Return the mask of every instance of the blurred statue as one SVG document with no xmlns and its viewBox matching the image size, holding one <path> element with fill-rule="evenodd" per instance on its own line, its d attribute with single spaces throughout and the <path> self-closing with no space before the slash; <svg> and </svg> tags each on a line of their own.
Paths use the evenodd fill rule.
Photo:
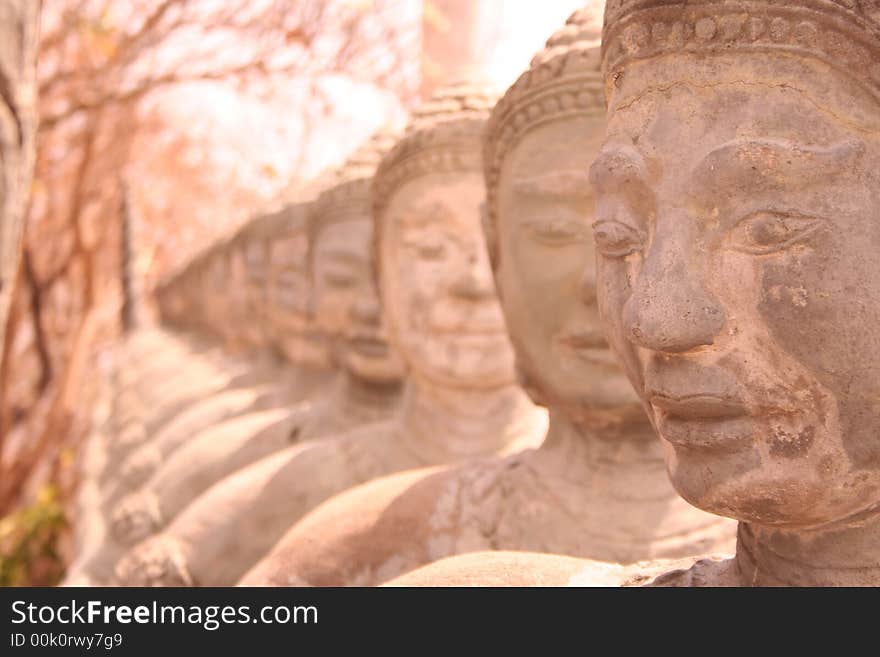
<svg viewBox="0 0 880 657">
<path fill-rule="evenodd" d="M 463 85 L 443 90 L 418 112 L 407 134 L 381 162 L 374 181 L 374 218 L 381 293 L 391 334 L 408 367 L 408 384 L 401 411 L 392 422 L 368 428 L 302 454 L 296 466 L 304 483 L 290 486 L 290 500 L 296 500 L 299 516 L 335 493 L 378 476 L 408 469 L 454 462 L 470 457 L 515 451 L 538 444 L 546 429 L 546 412 L 533 406 L 515 382 L 513 354 L 494 287 L 479 216 L 486 192 L 480 170 L 481 136 L 493 99 L 481 90 Z M 309 540 L 308 554 L 318 550 L 355 519 L 348 517 L 322 534 L 301 538 L 295 526 L 242 581 L 251 584 L 282 584 L 302 582 L 295 557 Z M 323 473 L 327 467 L 337 478 L 306 477 L 310 469 Z M 348 582 L 348 573 L 343 570 L 337 576 Z"/>
<path fill-rule="evenodd" d="M 330 338 L 331 356 L 343 374 L 325 394 L 315 400 L 303 420 L 300 434 L 303 438 L 339 436 L 358 426 L 373 424 L 387 419 L 398 407 L 403 376 L 403 363 L 387 341 L 374 280 L 370 181 L 381 154 L 394 142 L 380 134 L 343 166 L 331 187 L 322 193 L 311 209 L 310 233 L 313 289 L 312 302 L 316 330 Z M 311 467 L 304 471 L 285 465 L 293 480 L 285 480 L 278 467 L 295 461 L 303 450 L 292 448 L 219 482 L 158 538 L 135 550 L 120 566 L 121 579 L 143 581 L 145 571 L 139 561 L 171 536 L 186 535 L 194 552 L 192 569 L 208 581 L 232 583 L 275 542 L 301 511 L 295 504 L 289 504 L 290 488 L 332 476 L 330 470 Z M 302 343 L 294 339 L 285 343 L 286 353 L 299 352 Z M 286 280 L 299 280 L 288 270 Z M 250 524 L 254 532 L 241 531 Z"/>
<path fill-rule="evenodd" d="M 146 328 L 129 335 L 117 350 L 115 367 L 117 388 L 114 404 L 113 422 L 116 429 L 108 446 L 108 459 L 101 478 L 105 483 L 118 477 L 120 464 L 135 450 L 160 432 L 167 424 L 171 424 L 192 405 L 207 397 L 237 386 L 254 384 L 259 378 L 246 363 L 233 361 L 227 358 L 216 348 L 198 341 L 185 339 L 162 330 Z"/>
<path fill-rule="evenodd" d="M 626 563 L 650 558 L 688 556 L 733 546 L 734 524 L 692 508 L 675 493 L 666 476 L 661 447 L 638 400 L 602 336 L 598 315 L 591 225 L 594 209 L 587 173 L 605 132 L 599 46 L 602 10 L 576 12 L 496 106 L 488 124 L 484 155 L 488 197 L 487 237 L 498 287 L 524 387 L 551 414 L 547 437 L 540 447 L 507 457 L 489 457 L 439 472 L 433 469 L 384 478 L 341 494 L 302 521 L 296 531 L 298 540 L 289 544 L 299 580 L 316 585 L 375 584 L 441 557 L 477 550 L 506 549 L 559 553 Z"/>
<path fill-rule="evenodd" d="M 327 373 L 334 371 L 329 346 L 320 334 L 317 326 L 318 322 L 312 310 L 313 291 L 309 242 L 310 231 L 309 224 L 312 202 L 289 206 L 281 213 L 275 226 L 270 229 L 268 252 L 268 269 L 266 321 L 273 345 L 288 366 L 296 371 L 297 380 L 312 391 L 327 381 Z"/>
<path fill-rule="evenodd" d="M 311 227 L 314 331 L 329 337 L 330 355 L 343 374 L 327 393 L 314 401 L 304 431 L 335 438 L 355 427 L 383 421 L 397 408 L 403 379 L 403 365 L 395 349 L 387 341 L 374 275 L 370 185 L 377 162 L 393 141 L 385 134 L 376 136 L 341 168 L 330 187 L 322 193 L 311 210 Z M 301 514 L 309 496 L 296 493 L 318 485 L 337 486 L 331 463 L 321 467 L 311 454 L 323 453 L 324 448 L 291 447 L 243 469 L 217 483 L 183 512 L 162 534 L 138 546 L 119 566 L 120 581 L 133 583 L 176 584 L 197 581 L 202 584 L 231 584 L 269 548 Z M 302 309 L 301 297 L 278 291 L 273 313 L 280 326 L 299 328 L 296 309 Z M 285 354 L 295 357 L 313 350 L 301 331 L 282 343 Z M 275 274 L 294 291 L 303 284 L 298 269 L 291 268 Z M 173 568 L 146 565 L 176 561 L 170 555 L 173 550 L 186 551 L 186 558 Z M 295 248 L 299 236 L 286 235 L 284 242 Z"/>
<path fill-rule="evenodd" d="M 596 240 L 600 307 L 610 340 L 661 436 L 672 482 L 682 496 L 698 507 L 740 520 L 736 556 L 731 560 L 708 559 L 615 570 L 591 564 L 567 571 L 573 583 L 615 582 L 677 586 L 718 585 L 878 585 L 880 581 L 880 446 L 880 354 L 877 328 L 880 323 L 880 223 L 880 5 L 874 0 L 855 2 L 806 0 L 741 4 L 608 0 L 603 50 L 609 113 L 608 138 L 590 172 L 597 194 Z"/>
</svg>

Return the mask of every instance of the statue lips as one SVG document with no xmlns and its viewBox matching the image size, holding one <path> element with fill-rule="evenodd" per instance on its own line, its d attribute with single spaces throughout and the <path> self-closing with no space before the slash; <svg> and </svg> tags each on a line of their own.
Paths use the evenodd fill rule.
<svg viewBox="0 0 880 657">
<path fill-rule="evenodd" d="M 702 393 L 675 395 L 668 393 L 654 392 L 649 397 L 650 403 L 670 416 L 680 419 L 723 419 L 745 415 L 745 407 L 739 400 L 721 395 Z"/>
<path fill-rule="evenodd" d="M 657 417 L 659 432 L 664 439 L 676 446 L 694 449 L 707 449 L 731 451 L 741 447 L 753 436 L 753 427 L 744 403 L 738 396 L 725 393 L 661 389 L 649 386 L 647 398 Z"/>
<path fill-rule="evenodd" d="M 388 343 L 383 339 L 377 335 L 361 334 L 350 336 L 347 339 L 349 347 L 361 355 L 371 358 L 383 358 L 388 356 L 389 350 Z"/>
<path fill-rule="evenodd" d="M 599 331 L 581 331 L 568 333 L 559 338 L 558 342 L 565 347 L 574 351 L 577 357 L 594 364 L 619 367 L 618 361 L 610 349 L 608 342 Z"/>
</svg>

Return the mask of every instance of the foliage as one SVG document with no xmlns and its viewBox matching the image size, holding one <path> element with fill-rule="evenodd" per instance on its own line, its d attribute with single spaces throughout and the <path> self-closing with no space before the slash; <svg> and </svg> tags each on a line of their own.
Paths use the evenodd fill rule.
<svg viewBox="0 0 880 657">
<path fill-rule="evenodd" d="M 58 551 L 58 542 L 67 523 L 64 512 L 58 498 L 58 489 L 48 485 L 40 491 L 35 502 L 0 519 L 0 586 L 54 585 L 59 581 L 64 567 Z"/>
</svg>

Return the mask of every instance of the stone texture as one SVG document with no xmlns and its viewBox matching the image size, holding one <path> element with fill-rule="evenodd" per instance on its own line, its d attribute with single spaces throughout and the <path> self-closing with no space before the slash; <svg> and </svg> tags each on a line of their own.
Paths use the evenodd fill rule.
<svg viewBox="0 0 880 657">
<path fill-rule="evenodd" d="M 373 476 L 401 468 L 454 462 L 464 458 L 521 449 L 539 443 L 547 426 L 545 413 L 531 405 L 514 382 L 513 356 L 494 286 L 480 225 L 480 208 L 486 192 L 478 170 L 480 138 L 489 105 L 487 94 L 464 85 L 444 90 L 417 113 L 406 135 L 383 160 L 374 179 L 374 212 L 377 259 L 382 297 L 392 339 L 406 364 L 410 378 L 401 410 L 390 429 L 360 438 L 373 450 L 386 455 L 391 465 Z M 288 583 L 299 578 L 296 556 L 301 553 L 301 522 L 286 534 L 271 553 L 242 579 L 249 583 Z M 335 532 L 344 532 L 350 517 L 319 535 L 310 535 L 316 544 L 332 542 Z M 348 486 L 362 482 L 362 477 L 348 476 Z"/>
<path fill-rule="evenodd" d="M 735 559 L 643 565 L 627 569 L 617 583 L 673 586 L 878 585 L 878 566 L 878 414 L 880 286 L 876 257 L 880 236 L 876 218 L 880 202 L 880 98 L 874 72 L 880 59 L 880 14 L 877 2 L 798 0 L 792 2 L 712 3 L 608 0 L 603 42 L 608 118 L 607 139 L 591 171 L 598 209 L 594 230 L 598 259 L 599 306 L 609 340 L 660 433 L 673 486 L 696 507 L 740 520 Z M 571 583 L 588 584 L 607 573 L 607 566 L 586 563 Z M 442 567 L 444 580 L 459 576 L 450 561 Z"/>
<path fill-rule="evenodd" d="M 332 388 L 315 400 L 307 412 L 299 435 L 304 439 L 315 437 L 339 438 L 357 426 L 379 424 L 396 410 L 404 368 L 394 346 L 388 343 L 374 277 L 370 180 L 380 157 L 393 141 L 381 133 L 349 159 L 311 209 L 309 237 L 314 286 L 310 311 L 314 313 L 316 329 L 328 337 L 333 360 L 343 373 Z M 382 440 L 366 466 L 350 453 L 353 448 L 368 449 L 372 443 L 352 437 L 305 449 L 290 448 L 217 483 L 161 536 L 135 549 L 118 567 L 121 582 L 162 584 L 161 574 L 168 573 L 175 584 L 184 570 L 192 580 L 204 584 L 231 584 L 271 546 L 287 527 L 310 508 L 333 493 L 392 468 L 408 467 L 415 461 L 380 457 Z M 157 546 L 182 544 L 174 569 L 143 568 L 143 558 L 155 562 L 163 552 Z M 385 437 L 387 431 L 380 430 L 372 435 Z"/>
<path fill-rule="evenodd" d="M 595 212 L 586 174 L 605 133 L 601 102 L 572 111 L 551 102 L 581 90 L 601 89 L 598 45 L 602 15 L 582 10 L 573 16 L 494 109 L 486 136 L 486 178 L 489 183 L 489 248 L 520 375 L 528 391 L 551 411 L 548 435 L 541 447 L 503 458 L 488 458 L 440 472 L 405 473 L 350 490 L 320 507 L 286 537 L 285 550 L 291 558 L 280 579 L 318 585 L 373 585 L 429 562 L 453 554 L 487 549 L 541 551 L 627 563 L 657 557 L 678 557 L 733 548 L 734 524 L 696 510 L 680 499 L 669 484 L 659 444 L 642 409 L 601 334 L 596 297 L 594 256 L 587 218 Z M 538 101 L 545 110 L 523 122 L 515 119 Z"/>
</svg>

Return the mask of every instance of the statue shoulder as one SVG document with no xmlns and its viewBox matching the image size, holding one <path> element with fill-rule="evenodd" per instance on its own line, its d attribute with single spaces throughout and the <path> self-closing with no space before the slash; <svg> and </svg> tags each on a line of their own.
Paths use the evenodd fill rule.
<svg viewBox="0 0 880 657">
<path fill-rule="evenodd" d="M 640 562 L 629 565 L 622 565 L 584 560 L 584 567 L 570 578 L 569 586 L 667 587 L 733 586 L 737 584 L 732 572 L 733 560 L 726 556 L 698 556 L 681 559 L 666 559 Z"/>
</svg>

